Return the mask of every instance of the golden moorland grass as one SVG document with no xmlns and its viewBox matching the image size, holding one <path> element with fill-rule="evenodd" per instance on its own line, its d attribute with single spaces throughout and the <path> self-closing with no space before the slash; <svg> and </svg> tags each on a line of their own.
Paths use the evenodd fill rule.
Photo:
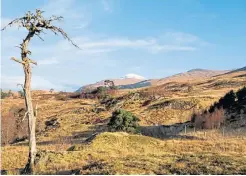
<svg viewBox="0 0 246 176">
<path fill-rule="evenodd" d="M 113 108 L 103 110 L 99 112 L 97 108 L 102 106 L 98 100 L 79 99 L 59 100 L 55 99 L 56 93 L 50 95 L 47 92 L 44 97 L 43 93 L 36 93 L 33 98 L 34 105 L 38 104 L 38 109 L 37 128 L 45 128 L 45 121 L 55 118 L 59 123 L 59 127 L 42 131 L 37 136 L 37 140 L 38 150 L 43 152 L 36 169 L 36 174 L 70 174 L 75 172 L 82 174 L 246 174 L 246 142 L 245 135 L 232 134 L 231 136 L 222 135 L 221 131 L 188 131 L 186 135 L 193 136 L 195 139 L 186 139 L 182 138 L 161 140 L 151 137 L 121 133 L 108 133 L 105 126 L 111 115 Z M 147 106 L 143 106 L 144 102 L 149 99 L 148 97 L 133 100 L 124 98 L 121 107 L 133 113 L 141 119 L 140 126 L 150 126 L 156 124 L 170 124 L 187 121 L 193 112 L 202 110 L 207 108 L 221 97 L 227 92 L 232 89 L 236 90 L 244 85 L 245 78 L 220 77 L 193 84 L 194 90 L 190 92 L 184 91 L 175 92 L 164 87 L 165 94 L 159 98 L 151 100 Z M 27 161 L 28 151 L 27 142 L 1 147 L 2 161 L 2 169 L 7 170 L 11 173 L 16 174 L 18 169 L 23 168 Z M 2 104 L 1 110 L 3 117 L 7 117 L 10 109 L 14 106 L 24 106 L 24 99 L 7 99 L 1 100 Z M 99 135 L 90 143 L 85 144 L 82 142 L 96 132 L 104 132 Z M 119 96 L 127 96 L 129 91 L 120 91 Z M 229 85 L 232 81 L 241 83 L 235 86 Z M 191 103 L 191 108 L 185 105 Z M 167 102 L 173 102 L 166 106 Z M 192 101 L 195 105 L 193 108 Z"/>
<path fill-rule="evenodd" d="M 89 144 L 77 144 L 70 146 L 65 146 L 59 151 L 53 152 L 56 145 L 39 147 L 39 150 L 46 150 L 43 157 L 40 159 L 36 169 L 36 174 L 57 174 L 68 173 L 74 170 L 80 170 L 80 174 L 241 174 L 246 173 L 246 140 L 242 138 L 222 137 L 218 137 L 216 140 L 207 138 L 205 139 L 171 139 L 161 140 L 150 137 L 138 135 L 133 135 L 125 133 L 110 133 L 106 132 L 99 135 Z M 27 147 L 8 146 L 3 148 L 2 159 L 2 168 L 8 170 L 12 170 L 16 168 L 23 168 L 27 157 Z"/>
</svg>

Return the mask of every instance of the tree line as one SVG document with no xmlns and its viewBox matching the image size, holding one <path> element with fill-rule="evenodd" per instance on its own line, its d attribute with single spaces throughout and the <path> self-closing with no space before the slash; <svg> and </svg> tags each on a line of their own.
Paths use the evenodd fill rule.
<svg viewBox="0 0 246 176">
<path fill-rule="evenodd" d="M 246 101 L 246 87 L 244 87 L 235 92 L 232 90 L 227 93 L 216 102 L 207 109 L 200 113 L 193 113 L 191 120 L 191 122 L 193 122 L 195 127 L 198 128 L 208 129 L 219 128 L 223 125 L 226 119 L 225 118 L 225 113 L 228 112 L 237 112 L 238 114 L 242 113 L 243 109 L 245 109 Z"/>
</svg>

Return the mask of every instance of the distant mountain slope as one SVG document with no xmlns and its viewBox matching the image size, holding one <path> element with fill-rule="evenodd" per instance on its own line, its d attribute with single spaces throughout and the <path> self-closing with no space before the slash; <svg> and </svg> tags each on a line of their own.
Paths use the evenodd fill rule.
<svg viewBox="0 0 246 176">
<path fill-rule="evenodd" d="M 230 74 L 238 72 L 246 71 L 246 67 L 241 68 L 232 71 L 230 70 L 213 70 L 201 69 L 199 68 L 190 70 L 186 72 L 177 74 L 167 77 L 159 79 L 153 79 L 145 80 L 144 77 L 137 75 L 133 74 L 129 74 L 123 77 L 124 78 L 114 79 L 108 79 L 112 81 L 113 81 L 115 85 L 119 87 L 121 89 L 132 89 L 146 87 L 153 85 L 160 85 L 172 82 L 182 83 L 203 81 L 204 79 L 208 79 L 214 77 L 219 77 L 226 74 Z M 104 86 L 104 81 L 106 80 L 103 80 L 93 84 L 86 85 L 77 90 L 78 93 L 82 90 L 88 89 L 92 89 L 96 88 L 100 86 Z"/>
<path fill-rule="evenodd" d="M 182 73 L 181 73 L 171 76 L 157 80 L 158 81 L 154 80 L 153 79 L 152 84 L 157 85 L 166 84 L 164 83 L 173 82 L 184 82 L 197 81 L 209 78 L 214 76 L 223 74 L 228 72 L 230 71 L 222 70 L 215 70 L 197 69 L 193 69 L 186 72 Z"/>
<path fill-rule="evenodd" d="M 121 86 L 125 86 L 124 89 L 127 89 L 127 85 L 132 85 L 136 83 L 138 83 L 144 81 L 145 78 L 139 75 L 133 74 L 128 74 L 123 77 L 118 79 L 107 79 L 97 82 L 96 83 L 83 86 L 76 91 L 77 92 L 79 92 L 83 90 L 90 89 L 94 89 L 101 86 L 105 86 L 104 81 L 106 80 L 110 80 L 114 82 L 115 86 L 119 86 L 121 89 Z"/>
<path fill-rule="evenodd" d="M 149 80 L 146 80 L 132 84 L 122 85 L 119 86 L 120 89 L 131 89 L 140 88 L 144 87 L 151 86 L 151 82 Z"/>
<path fill-rule="evenodd" d="M 158 79 L 153 79 L 145 80 L 144 77 L 134 74 L 129 74 L 119 79 L 109 79 L 109 80 L 113 81 L 116 86 L 119 86 L 120 89 L 133 89 L 137 88 L 146 87 L 153 85 L 161 85 L 170 82 L 182 82 L 197 81 L 212 77 L 218 75 L 224 74 L 230 71 L 221 70 L 223 71 L 214 70 L 198 69 L 193 69 L 186 72 L 177 74 L 175 75 L 164 78 Z M 96 83 L 83 86 L 75 92 L 79 92 L 86 89 L 93 89 L 102 86 L 104 86 L 104 80 L 97 82 Z"/>
<path fill-rule="evenodd" d="M 236 69 L 231 71 L 224 74 L 229 74 L 243 71 L 246 71 L 246 66 L 238 69 Z"/>
</svg>

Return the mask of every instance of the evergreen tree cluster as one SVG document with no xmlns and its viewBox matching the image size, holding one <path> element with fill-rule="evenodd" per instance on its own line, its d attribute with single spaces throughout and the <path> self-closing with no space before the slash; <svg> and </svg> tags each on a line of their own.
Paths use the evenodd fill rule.
<svg viewBox="0 0 246 176">
<path fill-rule="evenodd" d="M 139 118 L 138 118 L 130 112 L 126 111 L 122 109 L 118 109 L 112 113 L 112 116 L 108 125 L 110 131 L 122 131 L 132 133 L 138 133 L 139 131 L 139 126 L 138 121 L 140 121 Z"/>
<path fill-rule="evenodd" d="M 246 87 L 244 87 L 235 92 L 232 90 L 225 94 L 225 96 L 219 99 L 219 101 L 214 103 L 209 109 L 208 111 L 211 113 L 217 108 L 218 109 L 222 108 L 226 110 L 227 110 L 238 105 L 246 104 Z"/>
</svg>

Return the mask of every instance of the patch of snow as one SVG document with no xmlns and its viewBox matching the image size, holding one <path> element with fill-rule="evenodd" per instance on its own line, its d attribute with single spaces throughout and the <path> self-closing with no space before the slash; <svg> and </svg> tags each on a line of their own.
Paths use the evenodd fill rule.
<svg viewBox="0 0 246 176">
<path fill-rule="evenodd" d="M 146 78 L 142 76 L 135 74 L 131 73 L 126 75 L 125 74 L 124 78 L 131 78 L 143 80 Z"/>
</svg>

